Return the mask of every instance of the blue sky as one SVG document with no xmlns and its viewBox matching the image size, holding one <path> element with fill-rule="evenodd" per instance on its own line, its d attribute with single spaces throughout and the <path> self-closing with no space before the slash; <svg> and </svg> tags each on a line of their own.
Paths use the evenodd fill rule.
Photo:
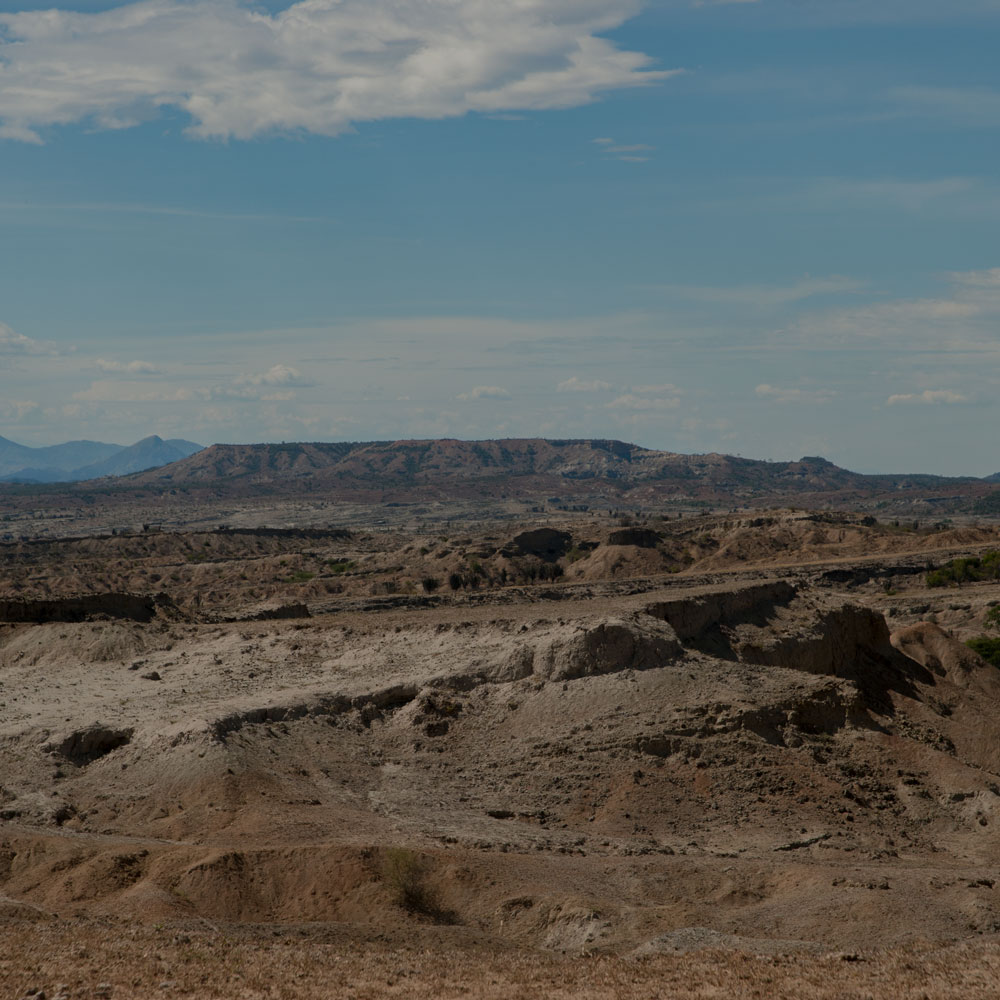
<svg viewBox="0 0 1000 1000">
<path fill-rule="evenodd" d="M 617 437 L 669 450 L 787 459 L 815 453 L 857 470 L 986 474 L 999 470 L 997 385 L 1000 369 L 999 0 L 750 0 L 699 4 L 678 0 L 308 0 L 304 3 L 152 0 L 129 4 L 82 0 L 51 12 L 48 3 L 0 0 L 0 434 L 31 445 L 83 437 L 127 443 L 151 432 L 203 442 L 525 436 Z"/>
</svg>

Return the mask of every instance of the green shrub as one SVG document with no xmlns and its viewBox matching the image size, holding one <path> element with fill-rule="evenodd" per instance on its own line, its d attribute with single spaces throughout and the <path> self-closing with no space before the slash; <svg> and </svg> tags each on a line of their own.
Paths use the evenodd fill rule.
<svg viewBox="0 0 1000 1000">
<path fill-rule="evenodd" d="M 337 560 L 328 562 L 328 567 L 333 574 L 342 574 L 350 571 L 355 568 L 355 563 L 350 560 Z"/>
<path fill-rule="evenodd" d="M 985 636 L 980 636 L 966 641 L 967 646 L 992 665 L 996 667 L 1000 667 L 1000 638 Z"/>
<path fill-rule="evenodd" d="M 990 550 L 981 557 L 964 557 L 953 560 L 941 567 L 928 573 L 926 579 L 927 587 L 960 586 L 966 582 L 970 582 L 1000 579 L 1000 550 Z"/>
</svg>

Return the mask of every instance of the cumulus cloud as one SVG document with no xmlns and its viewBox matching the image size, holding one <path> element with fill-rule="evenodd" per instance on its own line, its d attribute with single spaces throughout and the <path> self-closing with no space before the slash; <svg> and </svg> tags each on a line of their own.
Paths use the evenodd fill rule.
<svg viewBox="0 0 1000 1000">
<path fill-rule="evenodd" d="M 610 409 L 638 412 L 645 411 L 664 411 L 676 409 L 680 406 L 681 400 L 677 397 L 645 397 L 633 394 L 624 394 L 605 405 Z"/>
<path fill-rule="evenodd" d="M 159 370 L 156 366 L 149 362 L 138 360 L 123 362 L 98 358 L 95 362 L 95 366 L 100 370 L 107 373 L 113 373 L 117 372 L 131 374 L 156 374 Z"/>
<path fill-rule="evenodd" d="M 511 399 L 511 394 L 505 388 L 497 386 L 477 386 L 467 392 L 459 394 L 457 398 L 463 401 L 473 401 L 490 398 L 499 399 Z"/>
<path fill-rule="evenodd" d="M 405 4 L 394 0 L 302 0 L 272 15 L 236 0 L 144 0 L 93 13 L 52 10 L 0 14 L 0 137 L 39 142 L 41 127 L 81 122 L 106 130 L 135 126 L 167 107 L 179 108 L 191 117 L 190 133 L 203 138 L 248 138 L 277 131 L 302 131 L 335 136 L 359 122 L 398 117 L 437 119 L 469 113 L 565 108 L 582 105 L 613 89 L 653 84 L 677 71 L 652 69 L 649 56 L 621 49 L 599 34 L 614 29 L 639 11 L 638 0 L 428 0 Z"/>
<path fill-rule="evenodd" d="M 837 394 L 831 389 L 817 389 L 783 388 L 766 384 L 761 384 L 756 387 L 755 392 L 757 396 L 781 403 L 801 402 L 806 403 L 827 403 Z"/>
<path fill-rule="evenodd" d="M 265 372 L 257 374 L 243 374 L 236 378 L 235 384 L 241 386 L 304 386 L 310 384 L 300 371 L 290 366 L 279 363 L 273 366 Z"/>
<path fill-rule="evenodd" d="M 18 333 L 5 324 L 0 323 L 0 356 L 50 355 L 56 353 L 52 347 Z"/>
<path fill-rule="evenodd" d="M 208 399 L 235 399 L 269 401 L 288 401 L 296 398 L 295 389 L 314 385 L 298 369 L 279 362 L 266 371 L 259 373 L 244 373 L 238 376 L 231 382 L 197 390 L 199 394 Z"/>
<path fill-rule="evenodd" d="M 888 406 L 903 404 L 936 405 L 943 404 L 947 405 L 967 403 L 971 402 L 970 398 L 963 394 L 948 390 L 925 390 L 919 393 L 895 394 L 888 397 L 887 402 Z"/>
<path fill-rule="evenodd" d="M 598 379 L 592 380 L 581 380 L 577 376 L 573 376 L 558 383 L 556 388 L 558 392 L 590 392 L 607 391 L 612 388 L 611 384 L 603 380 Z"/>
</svg>

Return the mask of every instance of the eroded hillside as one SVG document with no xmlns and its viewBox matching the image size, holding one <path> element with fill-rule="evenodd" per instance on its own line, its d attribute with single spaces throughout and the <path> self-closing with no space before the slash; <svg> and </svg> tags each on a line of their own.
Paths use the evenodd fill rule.
<svg viewBox="0 0 1000 1000">
<path fill-rule="evenodd" d="M 34 920 L 100 950 L 111 946 L 93 929 L 127 919 L 145 926 L 197 927 L 207 983 L 220 928 L 302 927 L 360 942 L 387 934 L 392 946 L 510 954 L 542 975 L 546 955 L 644 956 L 662 969 L 675 952 L 710 947 L 759 955 L 783 954 L 818 970 L 825 955 L 997 939 L 1000 907 L 994 869 L 1000 833 L 1000 674 L 961 641 L 988 629 L 998 584 L 926 589 L 926 566 L 995 542 L 990 526 L 935 529 L 776 512 L 763 518 L 710 517 L 626 525 L 604 521 L 459 533 L 160 532 L 8 545 L 0 634 L 0 745 L 5 763 L 0 797 L 0 904 L 12 929 Z M 152 983 L 154 966 L 131 952 L 115 961 L 137 981 Z"/>
</svg>

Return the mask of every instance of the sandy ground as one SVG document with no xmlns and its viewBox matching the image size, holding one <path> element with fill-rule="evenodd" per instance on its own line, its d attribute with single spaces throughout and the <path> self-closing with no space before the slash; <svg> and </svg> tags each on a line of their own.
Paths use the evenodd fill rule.
<svg viewBox="0 0 1000 1000">
<path fill-rule="evenodd" d="M 403 943 L 354 938 L 339 929 L 298 928 L 134 927 L 103 920 L 5 929 L 0 948 L 0 983 L 10 996 L 83 997 L 164 997 L 179 995 L 212 998 L 324 998 L 332 996 L 365 1000 L 384 997 L 433 998 L 580 998 L 634 1000 L 716 1000 L 727 997 L 837 1000 L 866 997 L 988 1000 L 996 995 L 1000 966 L 995 947 L 978 945 L 813 955 L 792 951 L 758 955 L 751 950 L 707 948 L 651 957 L 590 956 L 570 958 L 418 935 Z"/>
</svg>

